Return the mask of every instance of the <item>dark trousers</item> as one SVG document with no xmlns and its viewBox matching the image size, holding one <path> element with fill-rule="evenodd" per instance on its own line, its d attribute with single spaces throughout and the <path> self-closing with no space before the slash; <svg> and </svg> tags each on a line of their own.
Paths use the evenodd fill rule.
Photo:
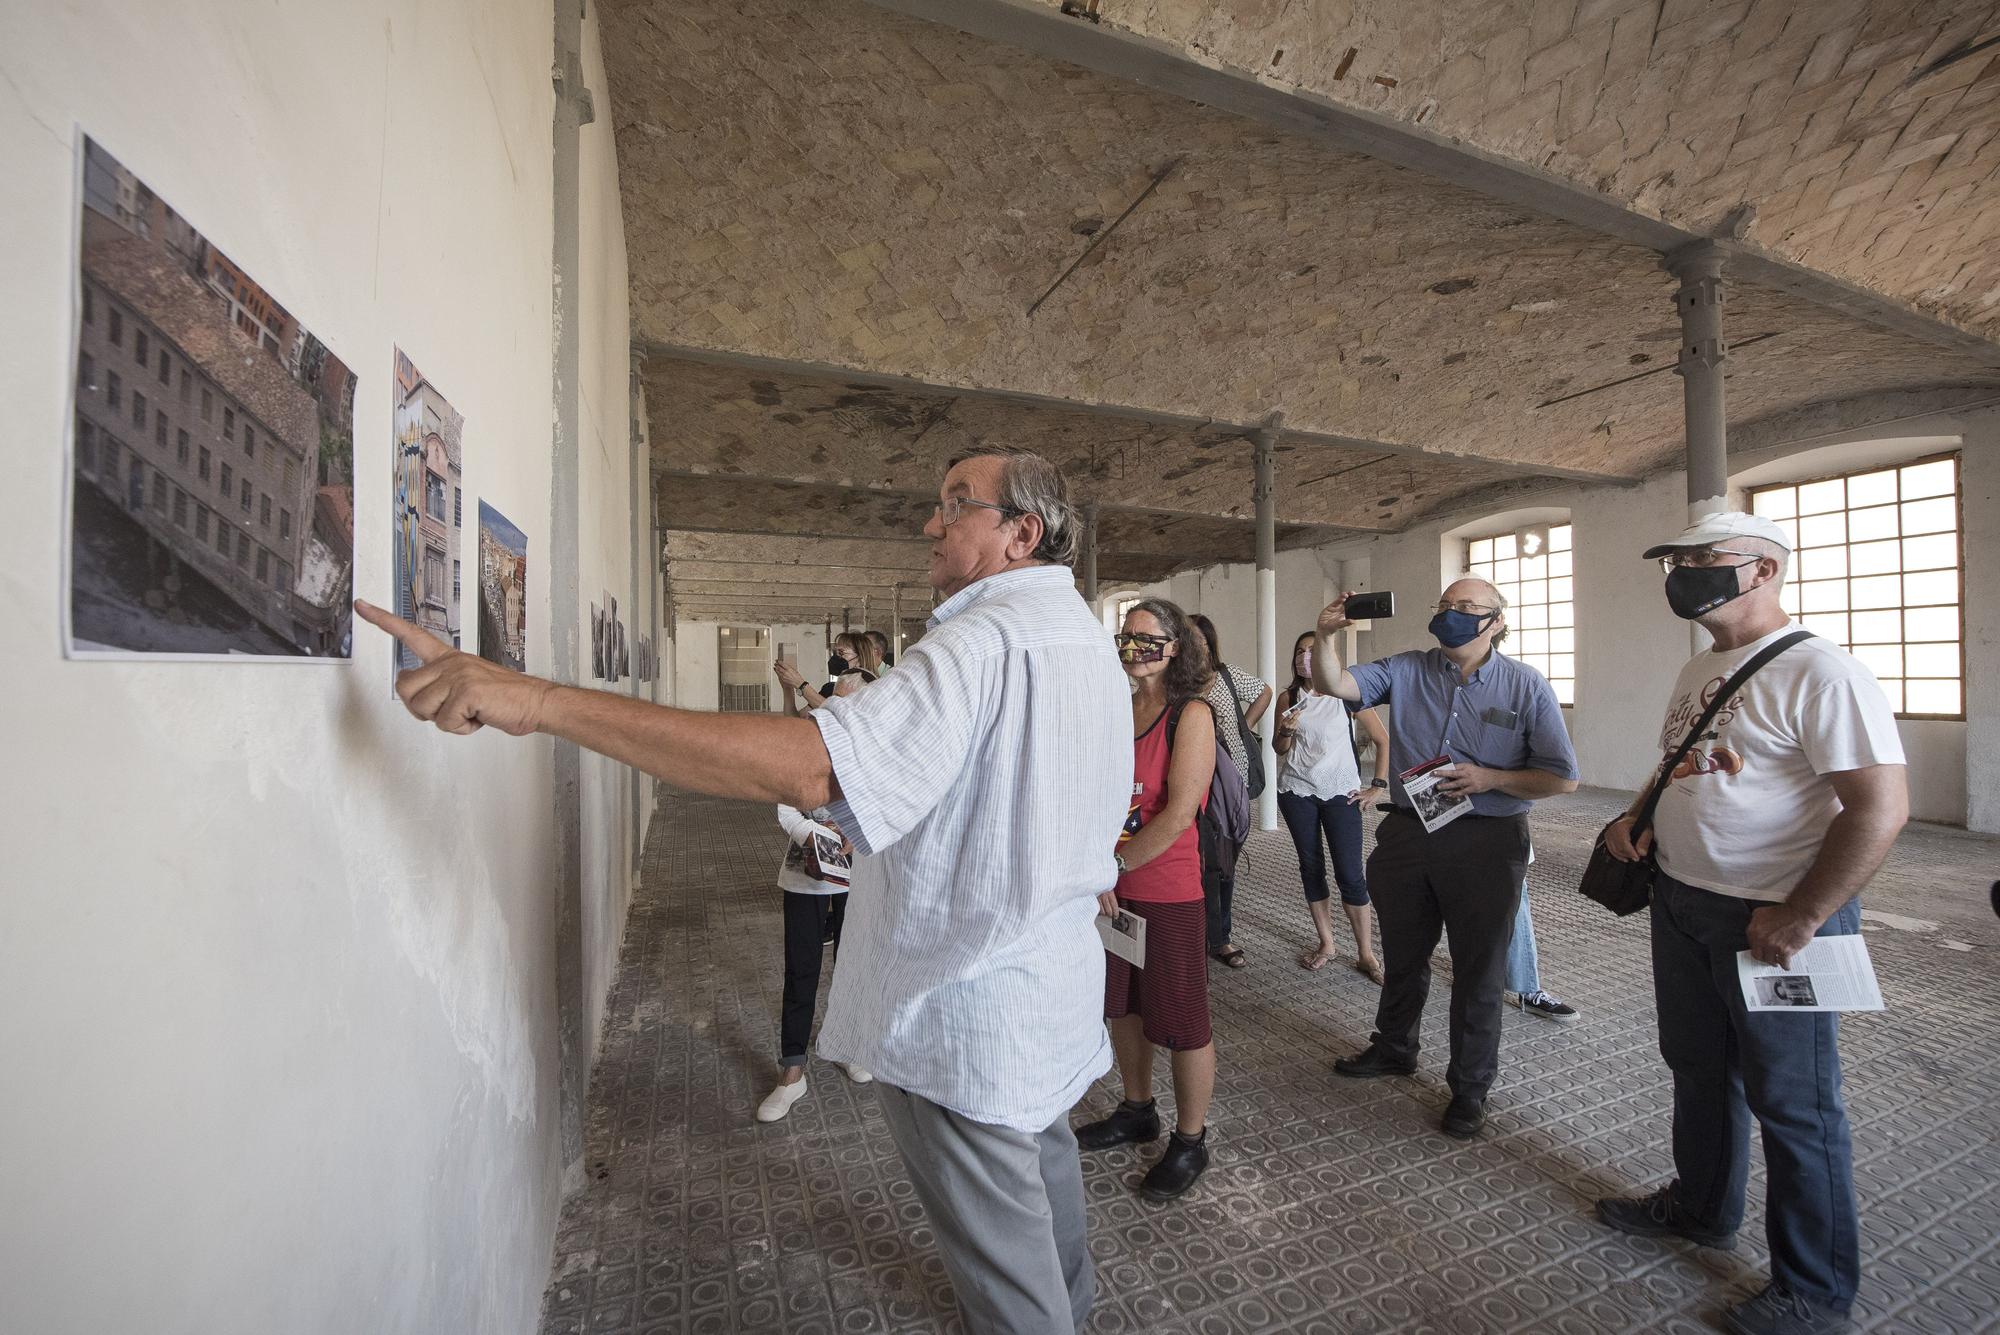
<svg viewBox="0 0 2000 1335">
<path fill-rule="evenodd" d="M 1227 839 L 1210 819 L 1203 816 L 1197 821 L 1206 917 L 1206 948 L 1211 954 L 1232 941 L 1233 928 L 1233 901 L 1237 864 L 1243 847 Z"/>
<path fill-rule="evenodd" d="M 783 894 L 785 966 L 780 1029 L 781 1066 L 805 1066 L 820 977 L 825 938 L 837 935 L 847 898 L 846 894 L 821 895 L 787 892 Z"/>
<path fill-rule="evenodd" d="M 1766 1225 L 1773 1279 L 1824 1306 L 1847 1310 L 1858 1287 L 1858 1214 L 1853 1181 L 1850 1131 L 1842 1097 L 1835 1012 L 1748 1012 L 1738 979 L 1736 953 L 1747 948 L 1747 923 L 1757 903 L 1688 886 L 1663 873 L 1656 878 L 1652 908 L 1652 953 L 1661 1051 L 1674 1077 L 1673 1149 L 1678 1179 L 1676 1204 L 1704 1227 L 1734 1231 L 1745 1214 L 1750 1118 L 1760 1123 L 1767 1176 Z M 1850 901 L 1823 924 L 1820 935 L 1857 933 L 1859 901 Z"/>
<path fill-rule="evenodd" d="M 1381 932 L 1386 976 L 1372 1041 L 1392 1057 L 1414 1061 L 1419 1049 L 1418 1030 L 1430 986 L 1432 954 L 1442 934 L 1447 934 L 1452 970 L 1449 1024 L 1451 1056 L 1445 1077 L 1454 1095 L 1483 1100 L 1496 1074 L 1501 1025 L 1501 997 L 1510 932 L 1526 868 L 1529 845 L 1526 816 L 1463 817 L 1431 834 L 1416 817 L 1393 810 L 1379 823 L 1367 870 Z"/>
<path fill-rule="evenodd" d="M 1362 852 L 1364 832 L 1360 806 L 1343 796 L 1326 799 L 1280 791 L 1278 805 L 1296 848 L 1307 904 L 1318 903 L 1330 897 L 1322 839 L 1333 854 L 1335 878 L 1343 903 L 1358 906 L 1370 903 Z"/>
</svg>

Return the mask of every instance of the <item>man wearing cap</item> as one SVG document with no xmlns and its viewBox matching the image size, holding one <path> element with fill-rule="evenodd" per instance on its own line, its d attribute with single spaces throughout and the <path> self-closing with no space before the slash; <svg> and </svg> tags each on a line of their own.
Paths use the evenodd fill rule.
<svg viewBox="0 0 2000 1335">
<path fill-rule="evenodd" d="M 1879 867 L 1907 816 L 1906 770 L 1893 710 L 1871 672 L 1848 653 L 1822 638 L 1807 638 L 1770 659 L 1714 716 L 1663 793 L 1652 830 L 1630 838 L 1639 802 L 1606 833 L 1610 851 L 1629 862 L 1652 850 L 1660 866 L 1652 899 L 1652 956 L 1661 1051 L 1675 1079 L 1672 1143 L 1677 1179 L 1646 1196 L 1600 1200 L 1599 1218 L 1628 1234 L 1680 1237 L 1727 1250 L 1744 1215 L 1750 1117 L 1761 1124 L 1767 1171 L 1766 1220 L 1772 1275 L 1767 1288 L 1723 1314 L 1726 1328 L 1747 1335 L 1801 1335 L 1842 1329 L 1858 1282 L 1858 1230 L 1849 1129 L 1841 1096 L 1835 1013 L 1747 1011 L 1737 978 L 1737 952 L 1783 967 L 1816 935 L 1859 931 L 1858 895 Z M 1779 604 L 1791 539 L 1770 519 L 1729 511 L 1710 516 L 1643 554 L 1666 569 L 1665 597 L 1676 615 L 1701 623 L 1714 642 L 1681 669 L 1658 740 L 1669 756 L 1735 670 L 1795 627 Z"/>
</svg>

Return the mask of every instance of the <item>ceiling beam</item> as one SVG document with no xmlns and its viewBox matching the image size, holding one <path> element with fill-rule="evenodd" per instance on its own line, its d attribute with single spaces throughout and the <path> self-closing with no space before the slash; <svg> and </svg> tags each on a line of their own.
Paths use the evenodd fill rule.
<svg viewBox="0 0 2000 1335">
<path fill-rule="evenodd" d="M 1215 431 L 1243 436 L 1247 461 L 1250 434 L 1259 424 L 1106 403 L 1091 402 L 1029 392 L 936 382 L 827 363 L 792 360 L 691 345 L 635 339 L 633 347 L 647 358 L 675 359 L 762 373 L 838 381 L 909 394 L 945 397 L 976 397 L 1033 408 L 1164 426 Z M 1314 446 L 1470 465 L 1513 476 L 1560 479 L 1599 484 L 1627 484 L 1639 480 L 1629 475 L 1510 460 L 1469 453 L 1306 430 L 1283 429 L 1278 433 L 1281 446 Z"/>
<path fill-rule="evenodd" d="M 869 0 L 880 7 L 1233 113 L 1262 124 L 1307 136 L 1329 147 L 1361 154 L 1663 254 L 1705 237 L 1520 161 L 1476 148 L 1391 116 L 1340 104 L 1311 90 L 1262 82 L 1247 72 L 1200 63 L 1175 45 L 1133 32 L 1065 16 L 1052 6 L 1030 0 Z M 1959 327 L 1877 292 L 1798 263 L 1748 241 L 1716 238 L 1731 279 L 1763 284 L 1892 332 L 1993 363 L 2000 360 L 2000 341 Z"/>
</svg>

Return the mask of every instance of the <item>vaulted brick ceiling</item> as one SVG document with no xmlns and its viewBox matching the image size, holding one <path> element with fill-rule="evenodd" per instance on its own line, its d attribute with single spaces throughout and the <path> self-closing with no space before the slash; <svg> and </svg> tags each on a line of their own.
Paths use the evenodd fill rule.
<svg viewBox="0 0 2000 1335">
<path fill-rule="evenodd" d="M 1029 443 L 1058 457 L 1105 514 L 1104 579 L 1134 579 L 1247 552 L 1251 427 L 1281 410 L 1279 512 L 1289 543 L 1385 529 L 1576 477 L 1619 483 L 1673 463 L 1681 436 L 1672 281 L 1648 247 L 1141 85 L 851 0 L 607 0 L 604 21 L 634 300 L 662 512 L 668 527 L 728 534 L 733 556 L 823 537 L 882 543 L 880 566 L 922 573 L 919 527 L 943 460 L 970 441 Z M 1938 387 L 1970 399 L 2000 388 L 2000 352 L 1940 346 L 1766 286 L 1730 287 L 1731 421 L 1772 425 L 1832 402 Z M 769 573 L 709 580 L 701 558 L 669 552 L 678 605 L 688 615 L 709 587 L 776 615 L 799 600 Z M 1200 37 L 1199 4 L 1106 5 L 1104 14 L 1212 63 L 1240 47 Z M 1649 62 L 1636 85 L 1605 76 L 1597 99 L 1629 121 L 1665 97 Z M 1497 62 L 1518 40 L 1498 32 L 1468 47 L 1451 24 L 1434 80 L 1456 89 L 1466 51 Z M 1586 4 L 1567 15 L 1562 41 L 1620 23 L 1629 8 Z M 831 572 L 804 597 L 815 606 L 884 588 Z M 1243 3 L 1231 42 L 1250 43 L 1250 18 L 1285 7 Z M 1914 228 L 1899 253 L 1931 254 L 1942 234 Z M 1665 66 L 1690 75 L 1676 32 L 1659 44 Z M 1294 66 L 1294 78 L 1342 81 L 1319 59 Z M 1551 120 L 1524 122 L 1566 142 L 1561 91 Z M 1975 79 L 1934 115 L 1943 124 L 1984 84 Z M 1584 68 L 1535 63 L 1561 89 Z M 1976 234 L 1977 207 L 1951 236 Z M 1531 38 L 1555 22 L 1527 15 Z"/>
</svg>

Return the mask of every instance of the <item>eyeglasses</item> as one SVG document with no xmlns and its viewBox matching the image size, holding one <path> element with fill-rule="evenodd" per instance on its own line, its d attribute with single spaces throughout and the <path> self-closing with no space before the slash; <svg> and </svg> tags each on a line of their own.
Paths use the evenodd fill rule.
<svg viewBox="0 0 2000 1335">
<path fill-rule="evenodd" d="M 1022 517 L 1026 512 L 1014 507 L 987 502 L 968 497 L 953 496 L 945 498 L 934 507 L 934 517 L 938 518 L 943 526 L 949 527 L 961 517 L 963 507 L 970 506 L 997 512 L 1007 519 Z"/>
<path fill-rule="evenodd" d="M 1120 648 L 1141 646 L 1146 647 L 1162 647 L 1173 643 L 1175 637 L 1131 632 L 1122 632 L 1114 635 L 1114 644 Z"/>
<path fill-rule="evenodd" d="M 1681 567 L 1708 568 L 1726 565 L 1732 568 L 1739 568 L 1765 558 L 1759 554 L 1749 553 L 1727 549 L 1701 548 L 1678 549 L 1658 558 L 1662 570 L 1668 573 Z M 1724 556 L 1737 556 L 1750 558 L 1742 562 L 1724 562 L 1719 559 Z"/>
<path fill-rule="evenodd" d="M 1483 616 L 1499 610 L 1490 606 L 1479 604 L 1470 600 L 1459 600 L 1455 601 L 1441 600 L 1437 605 L 1435 610 L 1441 613 L 1454 611 L 1469 614 Z"/>
</svg>

